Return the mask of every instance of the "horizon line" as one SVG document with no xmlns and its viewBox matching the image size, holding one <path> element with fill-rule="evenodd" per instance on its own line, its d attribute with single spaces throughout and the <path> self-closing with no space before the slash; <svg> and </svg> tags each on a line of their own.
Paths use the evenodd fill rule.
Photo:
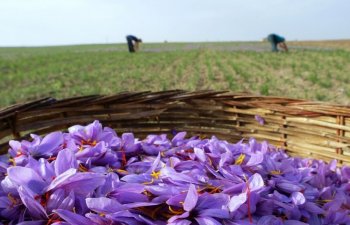
<svg viewBox="0 0 350 225">
<path fill-rule="evenodd" d="M 4 46 L 0 45 L 0 48 L 32 48 L 39 47 L 37 48 L 44 47 L 62 47 L 77 46 L 98 45 L 115 45 L 124 44 L 127 42 L 109 42 L 105 43 L 101 42 L 95 42 L 97 43 L 90 42 L 92 43 L 77 43 L 65 44 L 33 45 L 10 45 Z M 224 41 L 172 41 L 167 41 L 165 40 L 161 42 L 144 42 L 144 40 L 143 39 L 143 44 L 175 44 L 179 43 L 183 44 L 188 43 L 230 43 L 235 42 L 239 43 L 244 42 L 254 42 L 252 43 L 264 42 L 261 40 L 246 40 Z M 291 40 L 287 40 L 287 42 L 312 42 L 333 41 L 350 41 L 350 38 L 341 38 L 339 39 L 313 39 L 297 40 L 299 39 Z"/>
</svg>

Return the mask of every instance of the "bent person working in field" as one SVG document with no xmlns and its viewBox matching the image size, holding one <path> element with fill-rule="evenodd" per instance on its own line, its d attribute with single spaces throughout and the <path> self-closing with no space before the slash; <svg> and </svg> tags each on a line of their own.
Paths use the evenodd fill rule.
<svg viewBox="0 0 350 225">
<path fill-rule="evenodd" d="M 129 36 L 126 36 L 129 52 L 133 53 L 134 52 L 138 51 L 139 49 L 139 44 L 142 43 L 142 40 L 132 35 L 127 35 Z"/>
<path fill-rule="evenodd" d="M 288 48 L 285 41 L 285 38 L 280 36 L 276 34 L 270 34 L 269 36 L 268 34 L 267 40 L 271 43 L 272 47 L 272 51 L 274 52 L 278 52 L 278 47 L 285 51 L 286 52 L 288 52 Z"/>
</svg>

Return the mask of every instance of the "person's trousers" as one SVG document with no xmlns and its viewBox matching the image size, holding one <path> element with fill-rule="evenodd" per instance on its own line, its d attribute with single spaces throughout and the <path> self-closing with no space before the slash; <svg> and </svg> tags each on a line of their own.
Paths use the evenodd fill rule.
<svg viewBox="0 0 350 225">
<path fill-rule="evenodd" d="M 129 52 L 135 52 L 135 51 L 132 39 L 131 38 L 127 38 L 127 41 Z"/>
<path fill-rule="evenodd" d="M 278 43 L 272 41 L 271 44 L 272 48 L 272 52 L 277 52 L 278 50 L 277 45 Z"/>
</svg>

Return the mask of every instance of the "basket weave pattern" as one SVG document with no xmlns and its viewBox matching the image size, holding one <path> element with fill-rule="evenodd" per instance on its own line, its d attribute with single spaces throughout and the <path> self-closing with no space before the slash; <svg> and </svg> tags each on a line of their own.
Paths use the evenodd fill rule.
<svg viewBox="0 0 350 225">
<path fill-rule="evenodd" d="M 253 137 L 259 140 L 266 140 L 272 144 L 285 149 L 292 155 L 327 160 L 338 159 L 340 164 L 350 164 L 350 107 L 286 98 L 256 96 L 243 93 L 204 91 L 189 92 L 178 90 L 161 92 L 126 92 L 111 96 L 90 96 L 60 100 L 47 98 L 25 104 L 21 104 L 0 110 L 0 153 L 5 154 L 8 149 L 8 140 L 13 139 L 28 138 L 30 133 L 43 134 L 53 131 L 64 130 L 73 125 L 90 123 L 94 120 L 99 120 L 103 125 L 114 128 L 118 134 L 125 132 L 133 132 L 136 136 L 141 138 L 152 133 L 166 133 L 170 134 L 174 131 L 187 131 L 189 135 L 200 135 L 205 138 L 213 135 L 231 142 L 235 142 L 245 138 Z M 256 115 L 262 117 L 265 122 L 263 126 L 255 119 Z"/>
</svg>

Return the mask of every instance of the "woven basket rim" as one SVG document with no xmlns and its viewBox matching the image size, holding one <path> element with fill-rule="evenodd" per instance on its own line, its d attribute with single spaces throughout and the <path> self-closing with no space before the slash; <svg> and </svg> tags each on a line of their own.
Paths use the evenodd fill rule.
<svg viewBox="0 0 350 225">
<path fill-rule="evenodd" d="M 342 163 L 350 163 L 350 106 L 272 96 L 261 96 L 248 93 L 236 93 L 228 91 L 215 91 L 209 90 L 197 91 L 170 90 L 158 92 L 145 91 L 141 92 L 121 92 L 114 95 L 89 95 L 58 100 L 49 97 L 21 104 L 17 104 L 0 110 L 0 153 L 5 151 L 8 139 L 28 137 L 30 132 L 44 134 L 56 130 L 63 130 L 75 124 L 86 124 L 99 119 L 104 126 L 110 126 L 120 132 L 134 132 L 141 135 L 153 132 L 169 132 L 174 128 L 187 131 L 193 134 L 214 134 L 228 140 L 234 140 L 251 137 L 267 141 L 292 153 L 310 156 L 316 158 L 338 159 Z M 263 126 L 257 121 L 256 116 L 262 117 L 266 122 Z"/>
</svg>

